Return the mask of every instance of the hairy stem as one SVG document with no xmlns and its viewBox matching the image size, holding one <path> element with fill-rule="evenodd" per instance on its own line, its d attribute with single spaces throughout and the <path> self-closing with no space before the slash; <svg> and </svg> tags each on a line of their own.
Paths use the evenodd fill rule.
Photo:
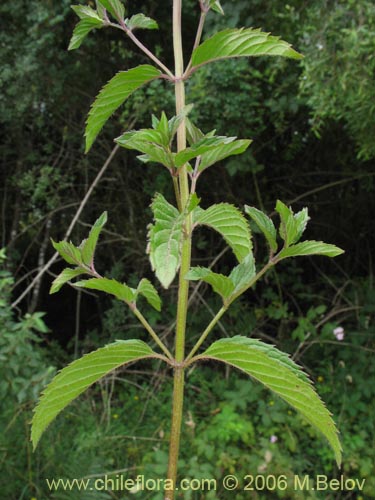
<svg viewBox="0 0 375 500">
<path fill-rule="evenodd" d="M 174 488 L 176 484 L 179 449 L 183 408 L 184 386 L 184 369 L 181 365 L 184 359 L 185 351 L 185 336 L 188 300 L 189 282 L 184 278 L 190 268 L 191 254 L 191 235 L 192 221 L 189 214 L 184 222 L 183 239 L 181 253 L 181 263 L 179 277 L 175 348 L 175 356 L 176 366 L 174 372 L 174 380 L 172 418 L 168 470 L 168 479 L 173 483 L 173 488 L 165 493 L 165 500 L 175 500 Z M 176 115 L 180 114 L 185 106 L 185 90 L 182 76 L 184 71 L 181 28 L 181 16 L 182 0 L 173 0 L 173 39 L 175 66 L 175 85 Z M 180 210 L 184 210 L 189 198 L 189 185 L 186 165 L 179 170 L 179 186 Z M 183 120 L 177 132 L 177 152 L 186 148 L 186 130 L 185 121 Z"/>
</svg>

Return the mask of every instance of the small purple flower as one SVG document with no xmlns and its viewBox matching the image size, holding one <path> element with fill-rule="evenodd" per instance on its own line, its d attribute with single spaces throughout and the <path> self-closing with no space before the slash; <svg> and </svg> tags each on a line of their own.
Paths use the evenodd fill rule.
<svg viewBox="0 0 375 500">
<path fill-rule="evenodd" d="M 277 442 L 278 441 L 278 437 L 276 435 L 272 435 L 270 438 L 270 442 L 273 444 Z"/>
<path fill-rule="evenodd" d="M 344 338 L 344 331 L 343 327 L 339 326 L 340 327 L 336 327 L 333 331 L 334 336 L 335 336 L 338 341 L 342 341 Z"/>
</svg>

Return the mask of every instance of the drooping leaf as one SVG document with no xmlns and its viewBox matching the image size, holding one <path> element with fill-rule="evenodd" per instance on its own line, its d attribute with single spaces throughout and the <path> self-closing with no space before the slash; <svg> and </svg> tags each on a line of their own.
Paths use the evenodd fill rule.
<svg viewBox="0 0 375 500">
<path fill-rule="evenodd" d="M 262 232 L 264 235 L 272 252 L 276 252 L 278 247 L 277 242 L 277 234 L 276 229 L 273 222 L 266 214 L 254 207 L 246 206 L 245 207 L 245 211 L 251 218 Z"/>
<path fill-rule="evenodd" d="M 165 289 L 168 288 L 175 276 L 179 268 L 180 264 L 181 229 L 183 218 L 179 211 L 164 198 L 161 194 L 157 194 L 152 202 L 151 206 L 154 216 L 154 224 L 151 225 L 149 231 L 149 253 L 151 265 L 157 277 Z"/>
<path fill-rule="evenodd" d="M 81 268 L 74 269 L 66 268 L 56 277 L 51 286 L 50 290 L 50 294 L 53 294 L 59 291 L 64 284 L 70 281 L 76 277 L 85 273 L 86 273 L 86 270 Z"/>
<path fill-rule="evenodd" d="M 130 19 L 126 21 L 126 23 L 127 27 L 131 30 L 138 29 L 149 29 L 151 30 L 158 29 L 158 23 L 154 20 L 150 18 L 145 16 L 145 15 L 141 13 L 139 14 L 133 15 Z"/>
<path fill-rule="evenodd" d="M 82 255 L 83 260 L 86 265 L 91 266 L 93 262 L 94 254 L 99 236 L 103 228 L 107 221 L 107 212 L 105 211 L 96 221 L 90 231 L 89 236 L 85 241 L 81 249 Z"/>
<path fill-rule="evenodd" d="M 249 226 L 242 214 L 236 207 L 227 203 L 220 203 L 212 206 L 205 210 L 198 207 L 194 212 L 194 221 L 195 225 L 205 225 L 215 230 L 221 234 L 227 243 L 232 249 L 240 263 L 248 255 L 252 248 L 251 235 Z"/>
<path fill-rule="evenodd" d="M 121 0 L 100 0 L 101 5 L 115 18 L 118 20 L 124 20 L 125 13 L 125 9 L 123 4 L 122 4 Z"/>
<path fill-rule="evenodd" d="M 341 465 L 341 447 L 336 428 L 329 412 L 315 391 L 311 383 L 298 365 L 283 353 L 274 347 L 254 339 L 239 336 L 229 339 L 222 339 L 213 343 L 203 354 L 196 359 L 210 359 L 222 361 L 243 371 L 263 384 L 286 401 L 304 416 L 306 420 L 325 436 L 334 451 L 337 464 Z"/>
<path fill-rule="evenodd" d="M 193 281 L 201 280 L 211 285 L 215 293 L 219 294 L 222 298 L 224 303 L 230 296 L 233 292 L 235 288 L 234 284 L 230 278 L 224 275 L 216 273 L 207 268 L 201 267 L 192 267 L 185 277 L 187 279 Z"/>
<path fill-rule="evenodd" d="M 160 312 L 161 308 L 161 300 L 159 294 L 155 288 L 148 279 L 143 278 L 139 284 L 137 288 L 136 293 L 144 296 L 149 304 L 155 309 Z"/>
<path fill-rule="evenodd" d="M 92 106 L 88 116 L 85 134 L 86 138 L 86 153 L 88 152 L 98 134 L 108 119 L 121 104 L 136 90 L 146 83 L 150 82 L 160 76 L 161 72 L 153 66 L 147 65 L 142 65 L 127 71 L 117 73 L 102 89 L 98 95 Z"/>
<path fill-rule="evenodd" d="M 130 303 L 135 299 L 135 291 L 129 287 L 125 284 L 119 282 L 113 279 L 103 278 L 91 278 L 91 279 L 79 281 L 74 286 L 90 289 L 101 291 L 108 293 L 113 295 L 120 300 Z"/>
<path fill-rule="evenodd" d="M 74 50 L 79 48 L 86 37 L 92 30 L 98 28 L 102 28 L 104 24 L 102 20 L 98 17 L 99 18 L 92 17 L 83 18 L 75 27 L 73 33 L 73 34 L 68 47 L 68 50 Z"/>
<path fill-rule="evenodd" d="M 311 255 L 322 255 L 330 257 L 335 257 L 339 255 L 344 253 L 345 251 L 334 245 L 325 243 L 324 242 L 311 240 L 312 241 L 307 241 L 301 242 L 287 248 L 284 248 L 278 255 L 278 261 L 288 257 L 304 256 Z"/>
<path fill-rule="evenodd" d="M 228 58 L 244 56 L 261 56 L 265 55 L 278 56 L 282 56 L 297 59 L 303 57 L 291 47 L 291 45 L 277 37 L 253 28 L 229 29 L 217 33 L 205 41 L 193 51 L 192 60 L 193 68 L 217 60 Z"/>
<path fill-rule="evenodd" d="M 31 439 L 35 450 L 41 436 L 48 426 L 65 407 L 81 394 L 90 386 L 114 370 L 121 367 L 127 363 L 141 359 L 157 357 L 157 355 L 148 345 L 139 340 L 129 340 L 125 341 L 118 341 L 107 346 L 85 355 L 67 366 L 58 373 L 44 391 L 35 410 L 32 423 Z"/>
<path fill-rule="evenodd" d="M 60 255 L 67 263 L 72 264 L 79 266 L 84 266 L 82 257 L 81 250 L 72 243 L 66 241 L 56 242 L 52 239 L 52 244 L 55 249 Z"/>
<path fill-rule="evenodd" d="M 202 154 L 200 163 L 199 167 L 199 171 L 202 171 L 218 162 L 231 156 L 238 155 L 244 153 L 252 142 L 251 140 L 234 140 L 228 143 L 224 143 L 213 147 L 208 151 Z"/>
</svg>

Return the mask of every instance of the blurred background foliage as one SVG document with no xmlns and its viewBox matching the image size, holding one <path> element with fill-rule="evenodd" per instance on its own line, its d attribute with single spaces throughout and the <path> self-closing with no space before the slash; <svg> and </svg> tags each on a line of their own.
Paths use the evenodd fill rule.
<svg viewBox="0 0 375 500">
<path fill-rule="evenodd" d="M 209 169 L 198 187 L 204 205 L 224 200 L 238 205 L 252 204 L 272 215 L 277 197 L 297 209 L 308 206 L 312 218 L 307 236 L 340 245 L 347 253 L 338 259 L 310 258 L 283 263 L 232 307 L 215 332 L 216 337 L 241 334 L 258 336 L 289 352 L 309 372 L 340 427 L 344 451 L 344 476 L 367 479 L 365 492 L 302 495 L 297 492 L 272 492 L 276 498 L 375 498 L 374 335 L 375 292 L 373 278 L 374 255 L 375 61 L 375 7 L 372 0 L 313 0 L 309 2 L 272 0 L 223 0 L 226 16 L 209 15 L 205 35 L 228 26 L 254 26 L 281 36 L 306 56 L 301 63 L 274 58 L 228 61 L 204 67 L 187 83 L 188 101 L 196 103 L 192 114 L 201 129 L 254 140 L 249 152 Z M 103 30 L 90 36 L 78 51 L 68 54 L 66 50 L 76 19 L 68 1 L 12 0 L 0 4 L 0 137 L 1 245 L 0 291 L 0 423 L 3 430 L 0 440 L 1 488 L 6 499 L 125 498 L 121 493 L 48 492 L 45 477 L 95 477 L 118 470 L 132 476 L 162 477 L 166 466 L 169 425 L 170 371 L 147 362 L 113 375 L 69 407 L 49 431 L 34 455 L 29 444 L 29 419 L 38 394 L 56 370 L 78 356 L 117 338 L 146 337 L 127 310 L 109 298 L 65 287 L 56 297 L 47 295 L 52 278 L 63 268 L 58 260 L 16 308 L 10 307 L 53 254 L 50 238 L 62 239 L 81 201 L 114 146 L 112 139 L 128 128 L 149 126 L 151 113 L 173 113 L 172 87 L 159 81 L 137 92 L 106 126 L 88 157 L 83 154 L 83 128 L 89 106 L 103 84 L 117 72 L 147 61 L 117 31 Z M 330 451 L 300 419 L 269 393 L 235 373 L 201 365 L 189 373 L 181 466 L 184 476 L 222 478 L 226 473 L 321 474 L 337 477 Z M 104 209 L 109 211 L 109 220 L 98 248 L 97 269 L 131 284 L 143 276 L 153 279 L 145 249 L 150 200 L 156 190 L 174 199 L 168 176 L 159 167 L 142 165 L 128 149 L 115 155 L 73 230 L 72 238 L 76 243 L 87 234 L 88 227 Z M 139 35 L 172 67 L 170 2 L 147 1 L 126 2 L 130 14 L 142 11 L 158 20 L 162 29 Z M 218 266 L 224 271 L 233 267 L 233 258 L 215 233 L 198 231 L 193 262 L 206 266 L 222 251 Z M 188 338 L 196 339 L 219 305 L 204 285 L 192 302 Z M 155 329 L 172 346 L 176 290 L 173 286 L 163 293 L 163 313 L 146 310 Z M 185 0 L 184 28 L 186 60 L 193 44 L 199 9 L 196 0 Z M 181 495 L 183 499 L 246 498 L 222 492 Z M 257 262 L 265 259 L 265 246 L 253 229 Z M 345 338 L 340 341 L 332 332 L 341 325 Z M 139 494 L 157 500 L 156 494 Z M 255 498 L 269 498 L 260 492 Z"/>
</svg>

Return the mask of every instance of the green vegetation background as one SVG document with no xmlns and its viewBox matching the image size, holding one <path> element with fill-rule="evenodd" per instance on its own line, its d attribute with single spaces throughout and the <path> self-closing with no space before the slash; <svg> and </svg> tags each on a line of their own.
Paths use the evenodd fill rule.
<svg viewBox="0 0 375 500">
<path fill-rule="evenodd" d="M 258 287 L 235 304 L 215 332 L 216 337 L 239 334 L 259 337 L 289 352 L 308 371 L 335 418 L 341 433 L 345 459 L 341 473 L 336 469 L 329 448 L 297 415 L 266 391 L 237 374 L 211 366 L 196 368 L 188 375 L 181 466 L 184 477 L 221 479 L 227 474 L 305 474 L 366 479 L 365 492 L 259 492 L 250 498 L 330 499 L 375 498 L 375 401 L 374 334 L 375 292 L 373 278 L 374 255 L 375 61 L 375 6 L 371 0 L 314 0 L 310 2 L 271 0 L 223 0 L 226 17 L 210 16 L 206 33 L 228 26 L 254 26 L 281 36 L 306 56 L 302 63 L 277 59 L 227 61 L 200 70 L 188 84 L 188 100 L 195 103 L 193 114 L 201 129 L 255 140 L 249 152 L 212 169 L 200 185 L 205 204 L 224 200 L 238 205 L 252 204 L 272 214 L 276 198 L 310 211 L 309 239 L 324 239 L 345 249 L 345 255 L 333 261 L 318 257 L 287 262 L 266 277 Z M 130 476 L 163 477 L 166 468 L 170 410 L 171 375 L 169 370 L 147 362 L 115 374 L 69 407 L 47 433 L 36 453 L 31 453 L 28 422 L 38 394 L 54 372 L 79 355 L 118 338 L 145 338 L 123 305 L 103 297 L 66 288 L 56 296 L 48 296 L 50 282 L 63 266 L 57 261 L 15 310 L 10 306 L 53 253 L 49 239 L 61 240 L 82 198 L 114 146 L 111 139 L 130 127 L 149 126 L 151 113 L 173 112 L 173 94 L 168 84 L 158 82 L 137 93 L 108 124 L 88 157 L 83 155 L 83 128 L 89 106 L 100 87 L 116 72 L 146 61 L 121 35 L 108 29 L 89 37 L 80 50 L 68 54 L 66 48 L 76 20 L 68 1 L 12 0 L 0 4 L 0 136 L 1 245 L 7 251 L 1 253 L 0 298 L 0 492 L 9 500 L 129 498 L 121 492 L 49 492 L 44 478 L 85 478 L 120 473 Z M 168 176 L 154 166 L 143 166 L 128 149 L 117 154 L 91 197 L 71 237 L 78 243 L 99 214 L 108 208 L 110 219 L 98 248 L 97 267 L 130 283 L 143 275 L 152 278 L 146 252 L 146 227 L 152 216 L 147 208 L 155 190 L 173 197 Z M 158 20 L 162 30 L 141 36 L 171 66 L 170 2 L 148 1 L 127 2 L 130 13 L 142 11 Z M 216 236 L 202 231 L 194 249 L 194 263 L 209 264 L 221 249 L 221 268 L 231 267 L 233 258 Z M 216 307 L 216 300 L 203 286 L 192 305 L 188 331 L 191 339 L 196 338 Z M 172 327 L 176 288 L 163 293 L 164 312 L 147 311 L 155 328 L 172 345 Z M 197 1 L 184 1 L 185 48 L 188 53 L 193 43 L 198 12 Z M 249 493 L 181 493 L 181 499 L 249 498 Z M 333 333 L 338 326 L 344 328 L 344 340 L 338 340 Z M 258 237 L 256 251 L 259 261 L 265 251 Z M 153 492 L 134 496 L 158 500 Z"/>
</svg>

